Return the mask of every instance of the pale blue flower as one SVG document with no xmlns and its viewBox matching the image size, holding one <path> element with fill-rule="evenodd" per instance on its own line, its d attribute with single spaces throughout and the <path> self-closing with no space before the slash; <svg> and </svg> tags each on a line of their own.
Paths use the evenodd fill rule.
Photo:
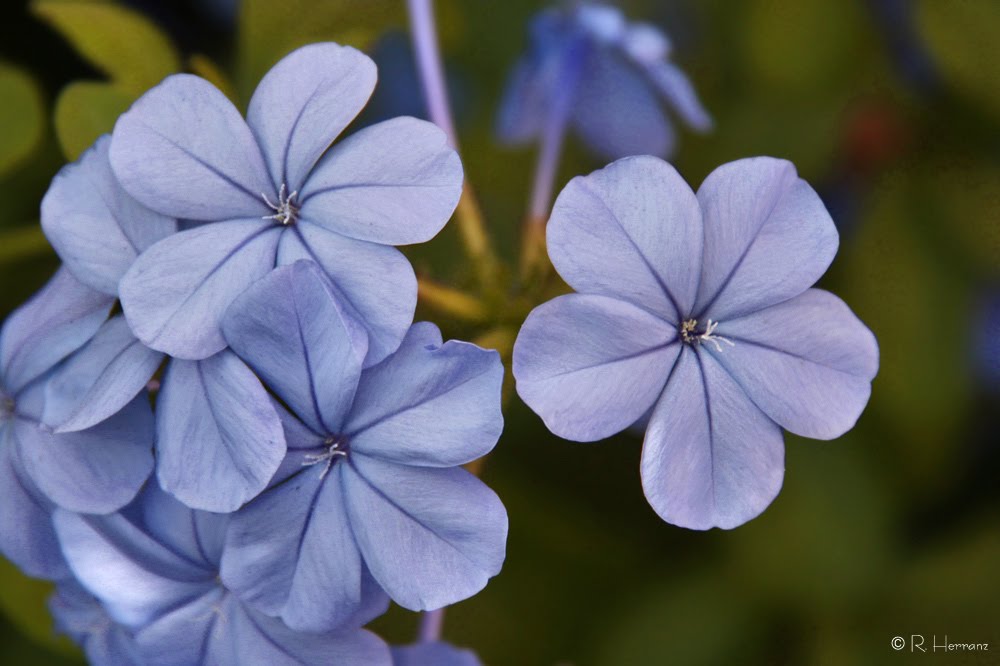
<svg viewBox="0 0 1000 666">
<path fill-rule="evenodd" d="M 569 183 L 555 203 L 547 234 L 549 256 L 562 278 L 579 293 L 561 296 L 536 308 L 525 321 L 514 347 L 513 369 L 519 394 L 557 436 L 579 441 L 596 441 L 626 429 L 650 411 L 641 464 L 642 486 L 651 505 L 665 521 L 690 528 L 735 527 L 758 515 L 778 495 L 784 472 L 783 428 L 806 437 L 831 440 L 852 428 L 867 403 L 879 362 L 875 337 L 837 296 L 811 287 L 828 268 L 838 248 L 838 233 L 818 196 L 787 161 L 763 157 L 727 163 L 708 176 L 696 195 L 670 165 L 654 157 L 631 157 Z"/>
</svg>

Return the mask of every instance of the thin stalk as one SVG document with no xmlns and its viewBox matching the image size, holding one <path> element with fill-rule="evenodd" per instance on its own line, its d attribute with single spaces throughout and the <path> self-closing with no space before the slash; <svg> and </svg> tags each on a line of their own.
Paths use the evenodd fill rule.
<svg viewBox="0 0 1000 666">
<path fill-rule="evenodd" d="M 425 278 L 418 278 L 418 301 L 432 308 L 467 321 L 480 322 L 486 320 L 489 312 L 481 301 L 468 293 L 440 284 Z"/>
<path fill-rule="evenodd" d="M 407 0 L 413 42 L 418 69 L 431 120 L 441 128 L 456 151 L 461 152 L 446 89 L 436 27 L 434 19 L 432 0 Z M 474 264 L 482 286 L 491 285 L 497 270 L 497 262 L 486 231 L 484 219 L 471 187 L 466 180 L 456 212 L 456 221 L 467 253 Z"/>
<path fill-rule="evenodd" d="M 423 643 L 435 642 L 441 640 L 444 617 L 445 608 L 440 608 L 435 610 L 424 612 L 421 616 L 418 632 L 418 642 Z"/>
</svg>

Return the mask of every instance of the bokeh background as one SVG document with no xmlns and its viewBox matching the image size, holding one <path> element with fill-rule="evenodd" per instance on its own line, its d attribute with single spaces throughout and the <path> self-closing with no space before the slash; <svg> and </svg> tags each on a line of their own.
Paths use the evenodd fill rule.
<svg viewBox="0 0 1000 666">
<path fill-rule="evenodd" d="M 642 497 L 638 472 L 641 439 L 627 434 L 593 445 L 555 439 L 514 395 L 507 403 L 507 428 L 483 475 L 509 508 L 511 527 L 506 567 L 480 595 L 447 611 L 445 636 L 495 666 L 526 665 L 1000 663 L 1000 187 L 1000 4 L 993 0 L 663 0 L 621 2 L 626 14 L 664 27 L 717 126 L 711 135 L 682 134 L 674 164 L 695 186 L 718 164 L 759 153 L 788 158 L 824 198 L 841 231 L 841 251 L 821 285 L 841 295 L 880 338 L 882 361 L 869 407 L 854 430 L 833 443 L 787 438 L 787 476 L 781 495 L 761 517 L 733 531 L 692 532 L 661 523 Z M 28 298 L 58 266 L 38 227 L 39 202 L 55 172 L 89 145 L 140 93 L 174 70 L 207 76 L 244 106 L 256 81 L 284 52 L 310 41 L 332 39 L 362 47 L 379 61 L 381 83 L 363 123 L 389 115 L 424 113 L 401 0 L 132 0 L 119 2 L 7 0 L 0 9 L 0 317 Z M 499 252 L 514 260 L 534 162 L 533 150 L 503 150 L 492 135 L 494 116 L 508 70 L 526 45 L 528 19 L 543 3 L 529 0 L 437 0 L 437 13 L 467 174 L 476 187 Z M 80 664 L 78 652 L 54 634 L 44 604 L 49 589 L 0 559 L 0 664 Z M 450 227 L 432 242 L 409 253 L 419 273 L 461 287 L 472 283 L 455 231 Z M 991 644 L 979 655 L 896 653 L 889 641 L 913 634 Z M 395 608 L 374 627 L 396 643 L 412 640 L 417 616 Z M 604 165 L 570 139 L 557 183 Z M 483 332 L 422 310 L 453 336 L 471 337 Z"/>
</svg>

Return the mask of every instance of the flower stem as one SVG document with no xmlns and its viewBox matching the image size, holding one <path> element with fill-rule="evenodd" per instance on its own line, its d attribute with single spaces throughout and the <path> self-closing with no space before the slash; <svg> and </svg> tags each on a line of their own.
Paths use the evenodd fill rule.
<svg viewBox="0 0 1000 666">
<path fill-rule="evenodd" d="M 559 162 L 575 99 L 584 59 L 588 48 L 585 40 L 579 39 L 568 48 L 563 56 L 558 77 L 559 89 L 552 92 L 541 134 L 539 151 L 528 212 L 523 229 L 521 259 L 521 279 L 526 282 L 545 275 L 548 269 L 545 244 L 545 225 L 549 217 Z"/>
<path fill-rule="evenodd" d="M 431 120 L 444 131 L 455 150 L 461 153 L 448 99 L 433 12 L 432 0 L 407 0 L 412 36 L 419 73 Z M 474 265 L 482 286 L 492 285 L 497 271 L 497 262 L 492 250 L 482 214 L 468 181 L 466 180 L 456 212 L 456 219 L 464 246 Z"/>
<path fill-rule="evenodd" d="M 418 300 L 428 306 L 437 310 L 468 321 L 481 322 L 487 319 L 488 313 L 482 302 L 470 294 L 438 283 L 425 278 L 418 278 Z"/>
<path fill-rule="evenodd" d="M 418 642 L 423 643 L 435 642 L 441 639 L 444 617 L 445 608 L 440 608 L 435 610 L 424 612 L 421 616 L 418 634 Z"/>
</svg>

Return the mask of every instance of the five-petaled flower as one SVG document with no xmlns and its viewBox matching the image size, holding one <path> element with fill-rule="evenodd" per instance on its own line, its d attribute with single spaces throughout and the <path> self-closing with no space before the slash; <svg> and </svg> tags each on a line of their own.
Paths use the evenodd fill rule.
<svg viewBox="0 0 1000 666">
<path fill-rule="evenodd" d="M 181 359 L 201 360 L 225 348 L 220 326 L 225 310 L 235 297 L 275 267 L 308 258 L 321 267 L 345 307 L 366 329 L 369 340 L 368 366 L 380 361 L 397 348 L 412 320 L 416 302 L 416 282 L 410 262 L 393 246 L 427 241 L 444 226 L 458 203 L 463 175 L 460 160 L 439 129 L 425 121 L 403 117 L 366 127 L 326 150 L 364 106 L 376 84 L 375 64 L 354 48 L 324 42 L 301 48 L 282 59 L 262 80 L 249 103 L 246 121 L 218 89 L 199 77 L 183 74 L 171 76 L 141 97 L 116 123 L 109 158 L 119 181 L 133 197 L 155 211 L 179 219 L 209 222 L 167 237 L 140 255 L 120 283 L 120 299 L 129 325 L 143 344 Z"/>
<path fill-rule="evenodd" d="M 418 323 L 411 327 L 399 349 L 374 367 L 362 368 L 367 351 L 366 332 L 343 311 L 321 269 L 307 260 L 274 270 L 233 302 L 222 327 L 228 342 L 293 412 L 282 411 L 289 454 L 269 488 L 233 516 L 222 561 L 222 577 L 228 586 L 268 615 L 280 615 L 290 627 L 305 631 L 327 631 L 354 613 L 363 599 L 363 582 L 370 576 L 400 605 L 413 610 L 435 609 L 475 595 L 500 569 L 506 553 L 507 515 L 496 493 L 461 466 L 490 452 L 503 429 L 500 398 L 503 369 L 497 352 L 459 341 L 444 342 L 434 324 Z"/>
<path fill-rule="evenodd" d="M 579 293 L 561 296 L 536 308 L 525 321 L 515 345 L 513 367 L 518 393 L 556 435 L 579 441 L 601 440 L 630 426 L 651 410 L 640 463 L 644 491 L 653 508 L 666 521 L 689 528 L 735 527 L 758 515 L 777 496 L 784 474 L 782 428 L 805 437 L 835 439 L 853 426 L 867 403 L 878 366 L 878 350 L 874 336 L 840 299 L 825 291 L 810 288 L 829 266 L 838 248 L 838 233 L 818 196 L 787 161 L 763 157 L 740 160 L 714 170 L 695 194 L 671 166 L 654 157 L 632 157 L 570 182 L 557 200 L 547 232 L 549 253 L 557 272 Z"/>
</svg>

